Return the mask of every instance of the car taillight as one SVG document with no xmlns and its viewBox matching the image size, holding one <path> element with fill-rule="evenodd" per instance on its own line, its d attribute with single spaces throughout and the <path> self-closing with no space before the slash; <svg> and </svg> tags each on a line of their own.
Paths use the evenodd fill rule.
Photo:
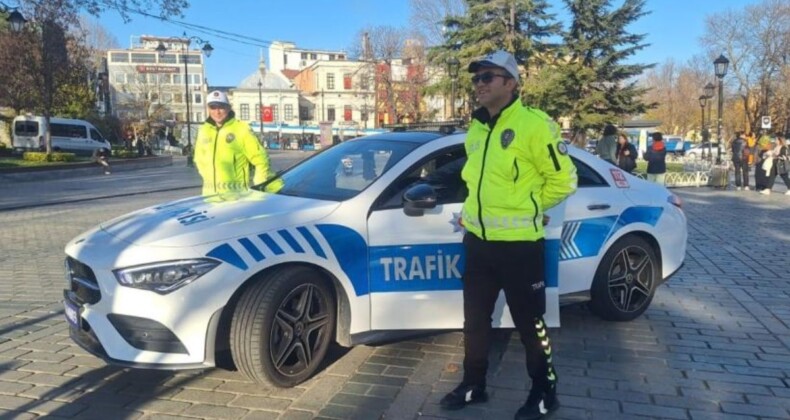
<svg viewBox="0 0 790 420">
<path fill-rule="evenodd" d="M 667 197 L 667 201 L 671 204 L 677 207 L 682 209 L 682 200 L 677 196 L 673 194 L 672 194 Z"/>
</svg>

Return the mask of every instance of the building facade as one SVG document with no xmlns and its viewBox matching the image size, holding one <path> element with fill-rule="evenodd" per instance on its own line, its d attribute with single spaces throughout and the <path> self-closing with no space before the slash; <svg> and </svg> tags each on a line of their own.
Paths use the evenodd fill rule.
<svg viewBox="0 0 790 420">
<path fill-rule="evenodd" d="M 272 72 L 279 73 L 287 69 L 300 71 L 310 66 L 318 61 L 343 61 L 347 59 L 347 54 L 343 51 L 335 51 L 298 48 L 294 43 L 286 41 L 273 41 L 269 48 L 269 67 Z"/>
<path fill-rule="evenodd" d="M 201 123 L 207 116 L 205 103 L 206 93 L 204 58 L 200 49 L 191 49 L 189 39 L 160 37 L 144 35 L 133 39 L 129 49 L 107 50 L 107 67 L 109 75 L 110 98 L 114 115 L 126 121 L 142 120 L 175 123 Z M 155 49 L 161 44 L 165 46 L 166 52 L 160 56 Z M 189 115 L 187 115 L 187 102 L 189 102 Z"/>
<path fill-rule="evenodd" d="M 299 92 L 286 77 L 279 72 L 268 71 L 265 62 L 262 58 L 257 69 L 243 79 L 239 85 L 229 91 L 232 105 L 237 118 L 248 123 L 261 123 L 265 125 L 288 126 L 300 125 L 299 112 Z M 272 112 L 270 121 L 265 120 L 262 109 Z"/>
</svg>

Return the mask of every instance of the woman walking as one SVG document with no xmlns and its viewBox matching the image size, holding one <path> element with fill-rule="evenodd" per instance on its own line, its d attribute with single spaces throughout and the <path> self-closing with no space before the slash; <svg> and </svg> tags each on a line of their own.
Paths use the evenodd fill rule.
<svg viewBox="0 0 790 420">
<path fill-rule="evenodd" d="M 636 161 L 637 154 L 635 146 L 629 142 L 628 138 L 623 132 L 618 135 L 616 152 L 617 162 L 617 166 L 628 173 L 632 173 L 637 166 Z"/>
</svg>

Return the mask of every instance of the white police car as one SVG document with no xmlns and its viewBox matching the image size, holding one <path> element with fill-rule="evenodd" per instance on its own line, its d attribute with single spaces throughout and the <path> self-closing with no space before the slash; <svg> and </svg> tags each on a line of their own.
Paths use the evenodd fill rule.
<svg viewBox="0 0 790 420">
<path fill-rule="evenodd" d="M 72 338 L 83 348 L 113 364 L 150 368 L 179 369 L 222 365 L 220 355 L 232 355 L 233 364 L 253 380 L 290 387 L 307 379 L 319 366 L 331 341 L 347 346 L 379 340 L 396 330 L 462 329 L 463 228 L 457 222 L 466 191 L 459 174 L 464 157 L 463 134 L 412 132 L 383 134 L 347 141 L 317 154 L 281 174 L 276 183 L 243 194 L 183 199 L 121 216 L 78 236 L 66 246 L 68 289 L 64 290 L 66 314 Z M 551 325 L 559 325 L 559 301 L 590 300 L 593 312 L 608 320 L 630 320 L 640 315 L 649 305 L 657 287 L 682 265 L 686 248 L 686 221 L 678 199 L 664 188 L 630 176 L 583 150 L 570 147 L 569 153 L 578 170 L 579 190 L 561 205 L 549 211 L 547 231 L 547 319 Z M 499 300 L 494 322 L 497 327 L 513 326 L 503 299 Z"/>
</svg>

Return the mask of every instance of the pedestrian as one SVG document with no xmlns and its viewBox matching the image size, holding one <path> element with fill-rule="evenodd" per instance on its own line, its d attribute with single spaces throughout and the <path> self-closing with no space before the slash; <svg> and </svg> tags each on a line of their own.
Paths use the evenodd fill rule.
<svg viewBox="0 0 790 420">
<path fill-rule="evenodd" d="M 102 166 L 105 175 L 111 174 L 111 168 L 109 163 L 110 151 L 106 148 L 96 148 L 93 153 L 93 160 L 101 166 Z"/>
<path fill-rule="evenodd" d="M 618 165 L 617 153 L 617 130 L 615 126 L 611 124 L 607 124 L 604 128 L 602 137 L 596 147 L 596 151 L 599 157 L 615 165 Z"/>
<path fill-rule="evenodd" d="M 546 307 L 543 212 L 558 204 L 575 191 L 577 183 L 576 170 L 568 155 L 567 145 L 561 140 L 559 126 L 542 111 L 524 107 L 518 97 L 519 72 L 515 59 L 510 53 L 500 50 L 473 62 L 468 67 L 477 98 L 482 107 L 474 111 L 465 142 L 467 161 L 462 170 L 462 177 L 469 191 L 463 206 L 461 221 L 468 232 L 463 237 L 466 260 L 463 276 L 464 346 L 464 375 L 461 383 L 441 399 L 440 404 L 444 409 L 460 409 L 469 404 L 487 401 L 486 380 L 492 315 L 500 290 L 504 290 L 512 318 L 526 351 L 527 370 L 531 379 L 531 390 L 525 403 L 516 413 L 515 419 L 538 419 L 559 407 L 556 395 L 557 377 L 552 362 L 552 350 L 546 325 L 543 318 Z"/>
<path fill-rule="evenodd" d="M 269 158 L 247 123 L 236 119 L 226 94 L 220 91 L 214 91 L 209 94 L 207 104 L 209 111 L 209 116 L 200 128 L 195 144 L 194 155 L 194 162 L 203 180 L 203 195 L 211 195 L 219 193 L 248 190 L 250 184 L 250 165 L 254 166 L 253 184 L 259 184 L 271 177 Z"/>
<path fill-rule="evenodd" d="M 629 142 L 627 135 L 621 132 L 618 137 L 616 152 L 617 160 L 617 166 L 629 173 L 633 172 L 637 166 L 636 162 L 637 152 L 635 146 Z"/>
<path fill-rule="evenodd" d="M 768 189 L 769 181 L 774 169 L 773 164 L 773 158 L 772 147 L 769 138 L 764 134 L 757 140 L 757 155 L 755 161 L 755 190 L 762 194 L 770 194 L 770 190 Z"/>
<path fill-rule="evenodd" d="M 647 180 L 662 185 L 665 185 L 666 162 L 666 148 L 663 139 L 662 133 L 658 132 L 651 133 L 651 136 L 653 141 L 646 151 L 644 155 L 645 160 L 648 162 L 647 171 Z"/>
<path fill-rule="evenodd" d="M 790 151 L 787 144 L 786 135 L 777 135 L 776 145 L 773 150 L 774 162 L 773 161 L 774 170 L 773 174 L 769 178 L 767 188 L 770 192 L 773 187 L 777 175 L 781 177 L 787 189 L 784 195 L 790 195 Z"/>
<path fill-rule="evenodd" d="M 749 162 L 751 154 L 751 150 L 748 146 L 748 142 L 742 131 L 738 131 L 735 138 L 731 143 L 731 159 L 734 167 L 735 175 L 735 180 L 736 190 L 740 191 L 743 187 L 744 190 L 749 190 Z"/>
</svg>

